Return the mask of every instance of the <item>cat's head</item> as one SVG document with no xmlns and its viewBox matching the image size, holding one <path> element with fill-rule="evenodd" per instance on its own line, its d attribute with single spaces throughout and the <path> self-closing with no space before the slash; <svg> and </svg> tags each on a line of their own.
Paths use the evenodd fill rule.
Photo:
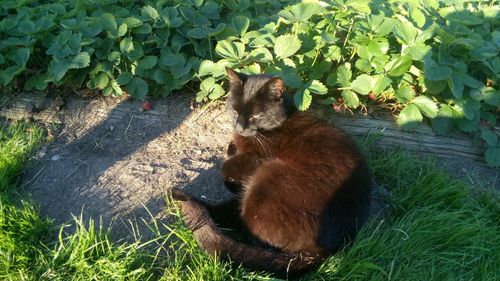
<svg viewBox="0 0 500 281">
<path fill-rule="evenodd" d="M 234 116 L 235 120 L 235 129 L 238 134 L 247 137 L 256 135 L 258 131 L 262 131 L 271 130 L 280 126 L 287 119 L 287 111 L 285 108 L 283 100 L 284 96 L 284 83 L 282 79 L 278 77 L 267 75 L 246 75 L 235 71 L 229 68 L 225 68 L 229 77 L 230 91 L 228 99 L 228 107 Z"/>
</svg>

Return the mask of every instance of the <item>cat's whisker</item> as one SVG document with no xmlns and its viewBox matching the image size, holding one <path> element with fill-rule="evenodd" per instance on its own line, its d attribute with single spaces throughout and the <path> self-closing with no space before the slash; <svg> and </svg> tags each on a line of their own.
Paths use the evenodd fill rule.
<svg viewBox="0 0 500 281">
<path fill-rule="evenodd" d="M 270 143 L 270 140 L 263 135 L 261 133 L 257 132 L 256 137 L 259 142 L 262 149 L 266 155 L 267 156 L 271 156 L 271 151 L 268 144 L 267 144 L 263 141 L 266 140 Z"/>
<path fill-rule="evenodd" d="M 256 133 L 263 138 L 265 140 L 271 144 L 272 143 L 270 139 L 263 134 L 259 132 Z"/>
</svg>

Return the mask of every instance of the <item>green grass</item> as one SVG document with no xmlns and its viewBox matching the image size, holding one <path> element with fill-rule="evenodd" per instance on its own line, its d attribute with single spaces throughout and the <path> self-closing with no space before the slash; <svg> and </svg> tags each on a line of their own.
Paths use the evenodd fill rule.
<svg viewBox="0 0 500 281">
<path fill-rule="evenodd" d="M 391 192 L 383 198 L 390 206 L 389 215 L 382 219 L 374 219 L 365 227 L 351 247 L 332 257 L 317 270 L 302 278 L 306 280 L 500 280 L 500 200 L 498 194 L 485 190 L 472 193 L 470 188 L 454 180 L 436 168 L 432 161 L 416 159 L 402 152 L 370 153 L 370 158 L 378 181 Z M 169 210 L 176 221 L 169 226 L 153 223 L 150 228 L 157 233 L 156 239 L 147 242 L 115 243 L 110 242 L 108 231 L 102 228 L 94 228 L 92 222 L 85 223 L 80 217 L 75 217 L 73 223 L 76 230 L 73 234 L 67 234 L 66 227 L 53 225 L 46 219 L 40 217 L 26 194 L 18 193 L 20 172 L 32 150 L 42 139 L 41 129 L 30 125 L 20 125 L 0 130 L 0 279 L 15 280 L 270 280 L 265 274 L 236 269 L 207 256 L 200 251 L 189 232 L 183 224 L 177 208 L 173 207 Z"/>
</svg>

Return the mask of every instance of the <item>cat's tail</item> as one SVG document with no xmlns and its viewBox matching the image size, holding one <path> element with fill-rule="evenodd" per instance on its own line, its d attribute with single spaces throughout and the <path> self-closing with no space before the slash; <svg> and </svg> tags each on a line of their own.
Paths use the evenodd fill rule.
<svg viewBox="0 0 500 281">
<path fill-rule="evenodd" d="M 237 242 L 221 233 L 215 224 L 207 209 L 199 203 L 192 200 L 182 201 L 182 211 L 184 216 L 184 220 L 188 227 L 192 230 L 198 245 L 208 253 L 212 255 L 217 255 L 222 259 L 229 259 L 235 264 L 240 264 L 247 268 L 255 270 L 261 270 L 273 273 L 280 277 L 294 277 L 311 270 L 320 264 L 326 258 L 323 256 L 292 253 L 278 250 L 279 249 L 269 249 Z"/>
</svg>

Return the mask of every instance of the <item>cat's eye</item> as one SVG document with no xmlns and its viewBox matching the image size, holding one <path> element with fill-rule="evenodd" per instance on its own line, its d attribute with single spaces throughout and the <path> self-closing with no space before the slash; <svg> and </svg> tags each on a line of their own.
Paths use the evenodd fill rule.
<svg viewBox="0 0 500 281">
<path fill-rule="evenodd" d="M 261 117 L 263 115 L 261 114 L 253 114 L 251 117 L 251 119 L 257 119 Z"/>
</svg>

